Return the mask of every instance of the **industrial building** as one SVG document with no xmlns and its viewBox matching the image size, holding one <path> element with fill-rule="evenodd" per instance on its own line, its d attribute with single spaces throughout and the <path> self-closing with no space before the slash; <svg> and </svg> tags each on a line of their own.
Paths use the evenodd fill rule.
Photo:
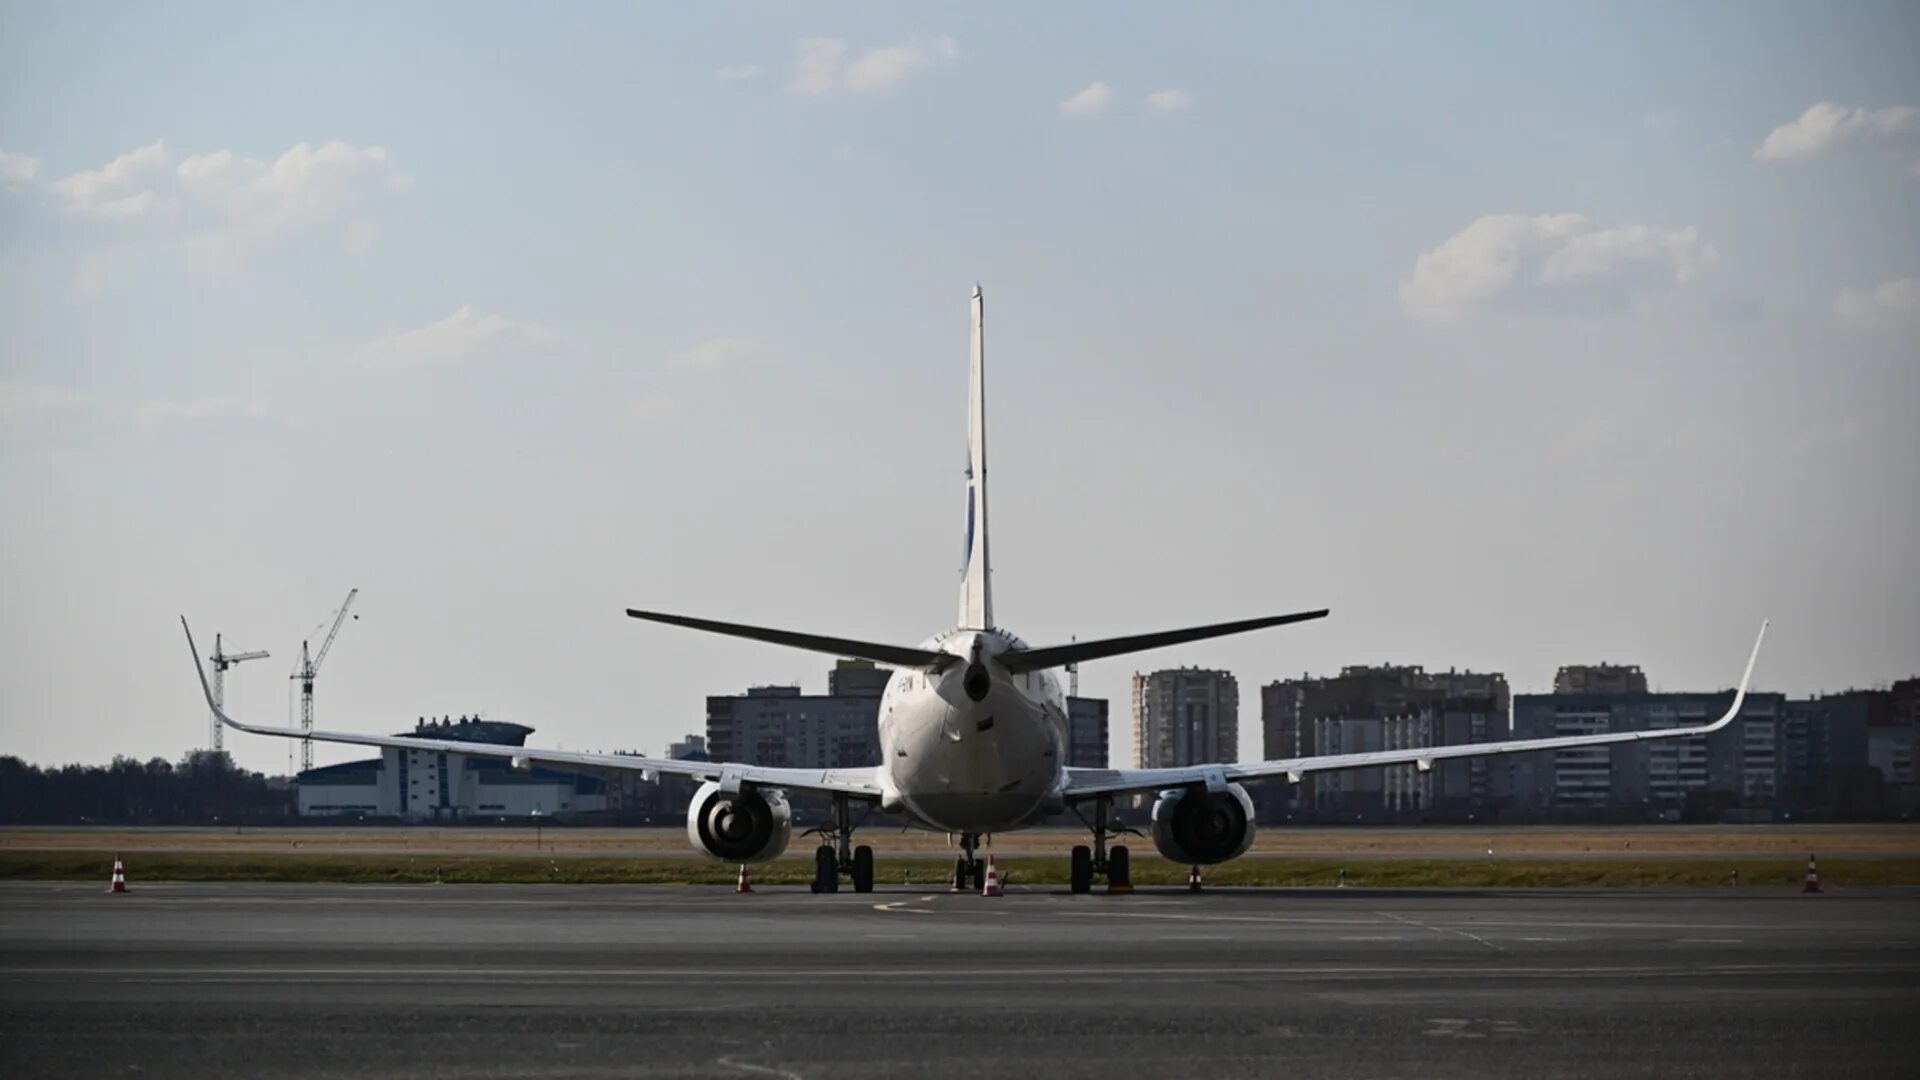
<svg viewBox="0 0 1920 1080">
<path fill-rule="evenodd" d="M 1509 691 L 1503 674 L 1452 670 L 1430 673 L 1417 665 L 1350 665 L 1333 677 L 1280 680 L 1261 688 L 1263 757 L 1270 759 L 1481 742 L 1505 737 Z M 1410 765 L 1303 775 L 1298 785 L 1267 784 L 1256 794 L 1262 816 L 1271 821 L 1468 821 L 1480 817 L 1506 797 L 1507 773 L 1496 759 L 1472 758 L 1441 761 L 1425 773 Z"/>
<path fill-rule="evenodd" d="M 606 784 L 599 777 L 562 772 L 542 767 L 516 771 L 508 761 L 454 754 L 384 748 L 379 758 L 309 769 L 297 774 L 298 811 L 301 816 L 439 822 L 549 816 L 563 819 L 607 809 Z M 532 727 L 462 716 L 458 719 L 420 720 L 413 731 L 400 733 L 427 738 L 513 746 L 524 745 Z"/>
<path fill-rule="evenodd" d="M 1228 671 L 1182 668 L 1133 675 L 1132 689 L 1134 765 L 1141 768 L 1173 767 L 1214 762 L 1238 762 L 1238 695 L 1236 678 Z"/>
</svg>

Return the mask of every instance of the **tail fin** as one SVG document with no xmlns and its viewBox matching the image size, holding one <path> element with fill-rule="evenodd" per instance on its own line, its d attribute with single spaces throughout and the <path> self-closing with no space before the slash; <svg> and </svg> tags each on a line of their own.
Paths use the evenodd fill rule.
<svg viewBox="0 0 1920 1080">
<path fill-rule="evenodd" d="M 991 598 L 987 505 L 987 475 L 984 392 L 984 303 L 982 291 L 977 284 L 972 294 L 967 487 L 967 510 L 959 607 L 959 627 L 967 629 L 989 629 L 994 626 Z"/>
</svg>

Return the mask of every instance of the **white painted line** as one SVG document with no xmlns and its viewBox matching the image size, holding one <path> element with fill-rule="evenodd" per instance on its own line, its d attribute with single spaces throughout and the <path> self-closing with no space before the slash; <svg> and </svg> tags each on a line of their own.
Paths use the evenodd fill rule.
<svg viewBox="0 0 1920 1080">
<path fill-rule="evenodd" d="M 1450 933 L 1476 942 L 1493 951 L 1500 952 L 1505 950 L 1486 939 L 1470 932 L 1449 927 L 1445 928 L 1425 923 L 1388 912 L 1375 912 L 1383 917 L 1418 927 L 1436 933 Z"/>
</svg>

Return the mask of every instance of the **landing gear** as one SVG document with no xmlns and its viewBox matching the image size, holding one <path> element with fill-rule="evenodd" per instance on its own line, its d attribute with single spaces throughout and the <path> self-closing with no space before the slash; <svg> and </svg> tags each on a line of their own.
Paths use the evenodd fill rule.
<svg viewBox="0 0 1920 1080">
<path fill-rule="evenodd" d="M 871 893 L 874 885 L 874 861 L 871 847 L 864 845 L 854 847 L 851 841 L 856 825 L 851 819 L 849 797 L 837 793 L 833 798 L 834 824 L 816 829 L 823 842 L 816 851 L 814 879 L 811 888 L 814 893 L 833 893 L 838 891 L 841 875 L 850 877 L 855 893 Z"/>
<path fill-rule="evenodd" d="M 1095 797 L 1095 813 L 1092 821 L 1082 818 L 1093 834 L 1095 843 L 1090 847 L 1082 845 L 1072 848 L 1069 879 L 1070 893 L 1079 894 L 1091 893 L 1093 878 L 1102 875 L 1106 876 L 1109 893 L 1127 893 L 1133 891 L 1130 874 L 1130 853 L 1125 845 L 1116 845 L 1109 851 L 1107 843 L 1108 832 L 1139 833 L 1112 818 L 1111 795 Z"/>
<path fill-rule="evenodd" d="M 1070 891 L 1075 894 L 1085 894 L 1090 892 L 1094 874 L 1091 850 L 1087 845 L 1079 845 L 1072 848 L 1070 867 Z"/>
<path fill-rule="evenodd" d="M 838 892 L 839 879 L 835 849 L 829 845 L 824 844 L 816 849 L 814 878 L 811 889 L 815 894 Z"/>
<path fill-rule="evenodd" d="M 952 892 L 964 892 L 983 887 L 984 881 L 984 871 L 976 852 L 979 838 L 977 834 L 963 833 L 960 839 L 962 854 L 956 861 L 953 879 Z"/>
</svg>

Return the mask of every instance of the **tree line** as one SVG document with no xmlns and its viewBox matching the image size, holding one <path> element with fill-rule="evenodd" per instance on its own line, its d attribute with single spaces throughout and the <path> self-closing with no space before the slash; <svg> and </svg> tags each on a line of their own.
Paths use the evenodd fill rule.
<svg viewBox="0 0 1920 1080">
<path fill-rule="evenodd" d="M 226 754 L 197 750 L 176 764 L 157 757 L 145 762 L 118 756 L 108 765 L 70 765 L 42 769 L 12 756 L 0 756 L 0 824 L 262 824 L 290 822 L 297 818 L 296 794 L 289 781 L 238 768 Z"/>
</svg>

